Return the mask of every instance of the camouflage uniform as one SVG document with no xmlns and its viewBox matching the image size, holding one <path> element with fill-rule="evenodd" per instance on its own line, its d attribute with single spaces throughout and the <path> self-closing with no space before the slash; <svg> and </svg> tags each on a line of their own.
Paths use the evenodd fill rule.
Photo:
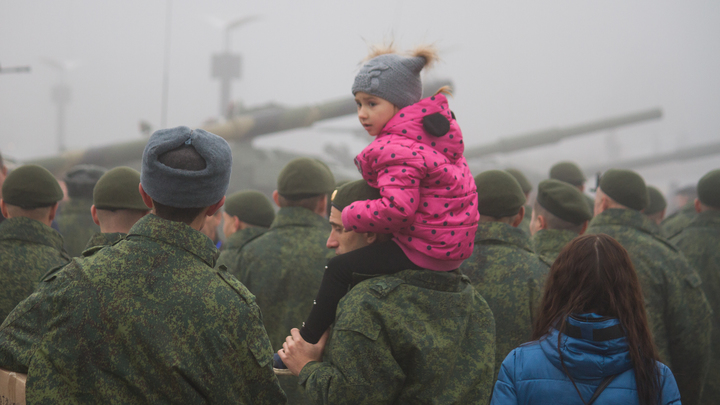
<svg viewBox="0 0 720 405">
<path fill-rule="evenodd" d="M 256 297 L 264 318 L 265 326 L 273 348 L 279 350 L 292 328 L 300 327 L 309 313 L 323 277 L 324 269 L 329 259 L 336 254 L 325 246 L 331 227 L 325 218 L 301 207 L 284 207 L 279 210 L 270 228 L 266 233 L 247 244 L 241 251 L 237 266 L 230 270 L 236 274 L 242 274 L 241 281 Z M 303 403 L 307 401 L 299 391 L 297 376 L 281 376 L 280 381 L 291 404 Z"/>
<path fill-rule="evenodd" d="M 486 404 L 490 397 L 494 375 L 494 323 L 492 314 L 487 304 L 459 271 L 443 272 L 424 270 L 406 270 L 393 275 L 381 276 L 362 282 L 349 291 L 338 306 L 336 322 L 327 348 L 333 360 L 329 362 L 310 362 L 300 372 L 300 381 L 314 404 L 406 404 L 431 403 Z"/>
<path fill-rule="evenodd" d="M 231 235 L 225 242 L 222 250 L 216 264 L 216 268 L 222 265 L 224 265 L 230 273 L 234 275 L 239 280 L 241 280 L 243 276 L 240 271 L 238 262 L 240 257 L 240 253 L 244 246 L 267 231 L 267 228 L 255 227 L 249 227 L 238 231 Z"/>
<path fill-rule="evenodd" d="M 665 218 L 662 222 L 660 226 L 662 230 L 662 234 L 667 238 L 670 238 L 677 234 L 691 222 L 697 215 L 694 204 L 694 200 L 689 202 L 679 210 Z"/>
<path fill-rule="evenodd" d="M 521 230 L 500 222 L 479 223 L 472 256 L 461 265 L 460 270 L 469 277 L 473 285 L 488 303 L 494 315 L 497 327 L 495 361 L 494 366 L 497 371 L 505 357 L 517 346 L 530 340 L 534 318 L 541 298 L 542 286 L 549 269 L 532 250 L 530 237 Z"/>
<path fill-rule="evenodd" d="M 718 248 L 720 244 L 720 212 L 714 211 L 708 211 L 698 214 L 693 221 L 671 240 L 684 254 L 689 262 L 698 272 L 702 280 L 702 287 L 713 310 L 713 327 L 711 349 L 712 355 L 711 364 L 702 398 L 702 404 L 716 404 L 720 395 L 720 252 Z"/>
<path fill-rule="evenodd" d="M 534 250 L 541 260 L 549 266 L 551 266 L 563 248 L 572 240 L 578 236 L 578 234 L 569 230 L 549 229 L 544 229 L 538 231 L 532 238 Z"/>
<path fill-rule="evenodd" d="M 609 209 L 594 217 L 586 233 L 591 234 L 604 233 L 614 238 L 628 251 L 639 278 L 645 300 L 649 324 L 662 361 L 670 367 L 676 378 L 684 404 L 698 404 L 709 363 L 711 320 L 711 309 L 701 289 L 701 279 L 678 250 L 666 240 L 654 233 L 650 219 L 638 211 L 626 209 Z"/>
<path fill-rule="evenodd" d="M 33 293 L 37 284 L 48 270 L 68 262 L 70 258 L 63 250 L 63 242 L 62 237 L 58 232 L 38 221 L 23 216 L 4 220 L 0 226 L 0 278 L 4 290 L 0 294 L 0 319 L 4 320 L 16 305 Z"/>
<path fill-rule="evenodd" d="M 100 227 L 93 222 L 90 210 L 93 203 L 91 199 L 80 199 L 76 198 L 68 201 L 61 206 L 56 217 L 56 221 L 59 231 L 64 239 L 64 245 L 65 249 L 71 257 L 80 257 L 88 241 L 94 234 L 100 232 Z"/>
<path fill-rule="evenodd" d="M 97 233 L 93 235 L 87 243 L 82 253 L 82 257 L 90 256 L 106 246 L 110 246 L 114 244 L 125 237 L 128 234 L 122 233 Z"/>
<path fill-rule="evenodd" d="M 69 265 L 48 273 L 38 290 L 13 311 L 0 328 L 0 367 L 27 374 L 27 403 L 237 403 L 276 404 L 285 403 L 285 397 L 271 368 L 272 351 L 253 297 L 236 279 L 225 272 L 212 270 L 217 251 L 206 236 L 184 224 L 148 215 L 134 225 L 126 239 L 87 258 L 73 260 Z"/>
</svg>

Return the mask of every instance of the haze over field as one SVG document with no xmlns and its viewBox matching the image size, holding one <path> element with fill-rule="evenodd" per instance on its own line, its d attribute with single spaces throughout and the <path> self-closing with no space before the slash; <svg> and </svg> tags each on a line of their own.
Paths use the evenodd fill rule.
<svg viewBox="0 0 720 405">
<path fill-rule="evenodd" d="M 623 2 L 530 1 L 445 1 L 441 9 L 432 1 L 279 1 L 247 2 L 174 0 L 170 12 L 170 52 L 167 126 L 200 126 L 205 120 L 218 116 L 219 82 L 210 76 L 210 56 L 223 48 L 223 32 L 209 21 L 259 16 L 232 33 L 231 50 L 242 55 L 242 78 L 233 84 L 232 98 L 252 107 L 273 101 L 291 107 L 349 96 L 353 78 L 370 45 L 393 37 L 402 50 L 427 41 L 438 46 L 442 60 L 430 73 L 431 77 L 451 79 L 457 88 L 451 102 L 469 147 L 493 142 L 503 136 L 578 123 L 661 106 L 665 116 L 660 120 L 592 134 L 548 146 L 486 159 L 481 167 L 516 166 L 536 177 L 545 177 L 550 166 L 558 160 L 573 160 L 587 167 L 618 160 L 670 152 L 680 148 L 720 142 L 720 3 L 716 1 L 694 2 L 658 1 Z M 23 1 L 0 0 L 0 67 L 31 65 L 32 73 L 0 74 L 0 151 L 18 160 L 51 155 L 57 150 L 55 135 L 56 109 L 50 98 L 51 88 L 62 79 L 73 89 L 67 111 L 67 146 L 70 150 L 140 138 L 138 122 L 145 119 L 156 128 L 160 127 L 167 1 L 91 1 L 87 0 Z M 348 131 L 361 129 L 355 117 L 350 116 L 255 140 L 254 145 L 322 155 L 327 142 L 356 153 L 370 140 L 354 136 Z M 637 169 L 649 182 L 668 192 L 673 187 L 694 183 L 703 173 L 720 166 L 720 154 L 694 160 Z M 51 66 L 50 60 L 70 61 L 66 74 Z"/>
</svg>

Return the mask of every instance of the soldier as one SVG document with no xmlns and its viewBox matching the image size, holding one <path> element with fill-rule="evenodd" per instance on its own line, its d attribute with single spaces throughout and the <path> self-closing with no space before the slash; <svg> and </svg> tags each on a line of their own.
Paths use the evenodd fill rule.
<svg viewBox="0 0 720 405">
<path fill-rule="evenodd" d="M 469 277 L 473 285 L 487 302 L 492 310 L 496 323 L 496 347 L 494 368 L 498 371 L 502 362 L 511 350 L 530 339 L 536 309 L 541 297 L 543 281 L 549 269 L 532 250 L 530 235 L 517 228 L 524 217 L 525 197 L 518 182 L 507 172 L 499 170 L 492 170 L 481 173 L 474 178 L 478 189 L 478 208 L 480 216 L 472 255 L 460 265 L 460 270 Z"/>
<path fill-rule="evenodd" d="M 628 252 L 638 275 L 645 299 L 649 324 L 662 361 L 669 366 L 675 375 L 684 404 L 695 405 L 699 403 L 709 363 L 711 309 L 702 291 L 700 278 L 677 249 L 653 230 L 653 222 L 640 212 L 647 206 L 648 196 L 644 180 L 635 171 L 611 169 L 602 176 L 596 195 L 595 206 L 595 215 L 586 233 L 604 233 L 616 239 Z"/>
<path fill-rule="evenodd" d="M 199 231 L 205 220 L 223 205 L 231 171 L 231 152 L 226 140 L 205 131 L 178 127 L 157 131 L 151 137 L 143 153 L 140 192 L 146 205 L 153 207 L 153 213 L 142 218 L 134 225 L 125 239 L 88 257 L 75 259 L 68 265 L 47 274 L 37 292 L 17 306 L 0 329 L 0 367 L 28 374 L 27 403 L 232 403 L 283 404 L 286 399 L 273 372 L 271 347 L 263 326 L 261 313 L 252 296 L 242 284 L 226 272 L 213 270 L 217 250 L 209 239 Z"/>
<path fill-rule="evenodd" d="M 117 167 L 104 174 L 98 181 L 94 188 L 93 195 L 93 204 L 91 208 L 92 221 L 100 227 L 100 232 L 92 236 L 85 246 L 83 256 L 90 256 L 105 246 L 109 246 L 124 238 L 134 224 L 149 212 L 149 207 L 145 205 L 139 192 L 140 173 L 128 167 Z"/>
<path fill-rule="evenodd" d="M 711 364 L 702 397 L 701 404 L 716 404 L 720 395 L 720 251 L 718 247 L 720 243 L 720 169 L 708 173 L 699 180 L 697 187 L 698 197 L 694 203 L 698 215 L 681 232 L 670 239 L 683 253 L 692 266 L 697 270 L 702 280 L 702 287 L 713 310 L 713 325 L 711 349 L 712 356 L 710 360 Z"/>
<path fill-rule="evenodd" d="M 549 178 L 566 182 L 576 187 L 583 195 L 592 213 L 594 209 L 594 200 L 590 197 L 584 194 L 585 188 L 585 183 L 586 179 L 581 169 L 573 162 L 566 161 L 564 162 L 560 162 L 551 167 Z"/>
<path fill-rule="evenodd" d="M 49 171 L 37 165 L 27 165 L 15 169 L 5 180 L 2 186 L 2 198 L 0 202 L 1 211 L 6 220 L 0 224 L 0 280 L 2 280 L 2 290 L 0 294 L 0 319 L 4 320 L 13 308 L 32 293 L 43 275 L 52 268 L 67 263 L 70 259 L 63 249 L 63 240 L 61 235 L 50 226 L 57 210 L 58 203 L 63 197 L 63 193 L 58 183 Z"/>
<path fill-rule="evenodd" d="M 217 261 L 217 266 L 223 265 L 239 279 L 243 278 L 238 267 L 240 253 L 244 246 L 267 231 L 275 218 L 275 214 L 270 201 L 265 195 L 258 191 L 248 190 L 234 193 L 226 199 L 222 216 L 224 221 L 223 232 L 226 238 L 225 247 Z"/>
<path fill-rule="evenodd" d="M 335 182 L 333 175 L 325 164 L 315 159 L 307 158 L 297 158 L 288 163 L 282 170 L 277 180 L 277 189 L 273 193 L 273 200 L 280 208 L 268 231 L 247 244 L 241 251 L 237 266 L 230 269 L 235 276 L 242 275 L 240 280 L 256 297 L 272 346 L 276 350 L 280 348 L 291 328 L 301 326 L 311 309 L 322 279 L 325 266 L 333 253 L 324 247 L 330 228 L 325 217 L 328 194 L 333 191 Z M 305 402 L 299 391 L 298 380 L 293 376 L 281 376 L 280 381 L 292 404 Z"/>
<path fill-rule="evenodd" d="M 680 209 L 665 218 L 661 224 L 661 229 L 664 236 L 669 238 L 675 235 L 679 232 L 693 220 L 697 214 L 694 204 L 694 201 L 697 197 L 697 191 L 695 186 L 687 186 L 677 191 L 675 198 L 675 206 L 680 207 Z"/>
<path fill-rule="evenodd" d="M 56 220 L 59 232 L 63 235 L 66 250 L 70 256 L 75 257 L 80 256 L 89 239 L 95 234 L 100 232 L 100 228 L 94 223 L 90 211 L 92 204 L 94 186 L 106 170 L 100 167 L 92 165 L 77 165 L 66 174 L 64 178 L 70 200 L 61 205 Z"/>
<path fill-rule="evenodd" d="M 327 334 L 314 346 L 303 341 L 298 329 L 294 329 L 279 354 L 294 374 L 298 375 L 308 397 L 316 404 L 456 403 L 479 404 L 487 403 L 491 393 L 494 376 L 494 320 L 488 305 L 459 271 L 405 270 L 395 274 L 362 279 L 350 290 L 337 307 L 337 315 L 328 349 L 331 360 L 321 361 Z M 359 200 L 377 199 L 381 194 L 362 179 L 341 187 L 333 198 L 330 222 L 332 229 L 326 245 L 337 254 L 353 255 L 362 247 L 389 240 L 390 234 L 360 233 L 344 229 L 341 216 L 343 208 Z"/>
<path fill-rule="evenodd" d="M 549 179 L 540 183 L 538 187 L 538 194 L 533 209 L 530 230 L 535 251 L 547 265 L 551 266 L 565 245 L 579 235 L 584 233 L 592 216 L 583 194 L 579 190 L 565 182 Z"/>
<path fill-rule="evenodd" d="M 648 196 L 648 206 L 642 211 L 652 222 L 656 223 L 658 227 L 657 231 L 661 232 L 659 227 L 665 216 L 667 204 L 665 199 L 661 192 L 655 187 L 651 186 L 647 186 Z"/>
<path fill-rule="evenodd" d="M 522 172 L 513 168 L 509 168 L 505 170 L 514 177 L 519 183 L 526 198 L 525 209 L 525 214 L 522 223 L 517 227 L 525 231 L 528 235 L 530 232 L 530 224 L 532 211 L 532 207 L 529 205 L 529 201 L 530 194 L 532 190 L 532 185 L 526 177 Z"/>
<path fill-rule="evenodd" d="M 0 154 L 0 189 L 1 190 L 4 181 L 7 176 L 8 172 L 8 170 L 4 163 L 4 161 L 1 152 Z M 1 214 L 0 215 L 0 223 L 4 222 L 5 217 Z M 0 199 L 2 198 L 2 192 L 0 191 Z"/>
</svg>

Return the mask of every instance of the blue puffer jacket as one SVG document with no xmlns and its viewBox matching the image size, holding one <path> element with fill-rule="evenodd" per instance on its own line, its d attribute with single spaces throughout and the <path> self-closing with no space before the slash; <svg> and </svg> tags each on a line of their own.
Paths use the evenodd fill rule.
<svg viewBox="0 0 720 405">
<path fill-rule="evenodd" d="M 565 366 L 586 402 L 590 400 L 595 390 L 604 378 L 611 375 L 617 375 L 596 400 L 593 405 L 614 404 L 638 404 L 634 369 L 629 355 L 626 337 L 613 337 L 613 332 L 621 331 L 618 319 L 602 317 L 594 314 L 569 316 L 566 332 L 578 338 L 562 335 L 561 346 L 562 356 Z M 559 332 L 553 328 L 543 339 L 520 346 L 511 352 L 502 364 L 494 390 L 491 405 L 519 404 L 550 405 L 572 405 L 583 404 L 561 364 L 557 345 Z M 680 396 L 674 376 L 666 365 L 658 363 L 661 375 L 661 400 L 657 404 L 680 405 Z"/>
</svg>

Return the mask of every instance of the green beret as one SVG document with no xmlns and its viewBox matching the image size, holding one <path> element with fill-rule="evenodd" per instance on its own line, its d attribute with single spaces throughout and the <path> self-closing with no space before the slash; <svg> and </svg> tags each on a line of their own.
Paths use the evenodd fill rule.
<svg viewBox="0 0 720 405">
<path fill-rule="evenodd" d="M 356 180 L 343 185 L 334 191 L 332 197 L 332 206 L 341 211 L 347 206 L 354 202 L 360 201 L 380 199 L 381 197 L 379 190 L 368 185 L 365 180 Z"/>
<path fill-rule="evenodd" d="M 137 171 L 128 167 L 117 167 L 105 173 L 96 183 L 93 192 L 93 203 L 97 209 L 126 209 L 146 211 L 150 209 L 144 203 L 138 189 L 140 182 L 140 173 Z"/>
<path fill-rule="evenodd" d="M 329 194 L 335 189 L 335 181 L 332 173 L 326 164 L 316 159 L 302 157 L 295 159 L 288 163 L 282 170 L 277 181 L 277 190 L 280 195 L 291 200 L 298 200 L 312 197 L 323 194 Z"/>
<path fill-rule="evenodd" d="M 93 198 L 94 187 L 97 182 L 105 173 L 107 169 L 94 165 L 86 164 L 82 164 L 74 167 L 69 171 L 66 174 L 63 179 L 67 187 L 69 198 Z"/>
<path fill-rule="evenodd" d="M 236 217 L 242 221 L 251 225 L 259 226 L 269 228 L 275 217 L 275 212 L 270 201 L 265 195 L 258 191 L 251 190 L 237 192 L 227 197 L 224 206 L 224 210 L 228 215 Z"/>
<path fill-rule="evenodd" d="M 667 206 L 666 200 L 661 192 L 656 188 L 652 186 L 647 186 L 647 189 L 649 201 L 644 211 L 645 215 L 650 215 L 658 213 L 664 210 Z"/>
<path fill-rule="evenodd" d="M 509 168 L 505 170 L 510 174 L 517 180 L 520 185 L 522 189 L 523 193 L 527 194 L 532 191 L 532 185 L 526 177 L 522 172 L 513 168 Z"/>
<path fill-rule="evenodd" d="M 565 182 L 553 179 L 549 179 L 541 182 L 538 186 L 538 192 L 536 200 L 540 206 L 552 214 L 561 219 L 576 225 L 580 225 L 593 217 L 584 195 L 575 187 Z"/>
<path fill-rule="evenodd" d="M 702 177 L 699 181 L 697 187 L 698 198 L 703 205 L 709 206 L 715 208 L 720 208 L 720 169 L 711 171 Z"/>
<path fill-rule="evenodd" d="M 23 208 L 30 209 L 50 206 L 63 199 L 64 194 L 59 184 L 52 174 L 46 169 L 37 165 L 24 165 L 12 171 L 6 178 L 2 186 L 2 197 L 5 203 Z"/>
<path fill-rule="evenodd" d="M 485 215 L 497 218 L 512 216 L 518 214 L 519 210 L 526 202 L 526 198 L 518 181 L 511 175 L 507 172 L 502 170 L 490 170 L 481 173 L 475 177 L 478 197 L 478 210 L 481 215 Z"/>
<path fill-rule="evenodd" d="M 585 183 L 586 179 L 581 170 L 574 162 L 560 162 L 551 167 L 549 179 L 554 179 L 566 182 L 575 186 L 580 186 Z"/>
<path fill-rule="evenodd" d="M 599 186 L 602 192 L 619 204 L 638 211 L 643 210 L 648 204 L 648 192 L 644 181 L 642 177 L 634 171 L 621 169 L 610 169 L 602 175 Z"/>
</svg>

